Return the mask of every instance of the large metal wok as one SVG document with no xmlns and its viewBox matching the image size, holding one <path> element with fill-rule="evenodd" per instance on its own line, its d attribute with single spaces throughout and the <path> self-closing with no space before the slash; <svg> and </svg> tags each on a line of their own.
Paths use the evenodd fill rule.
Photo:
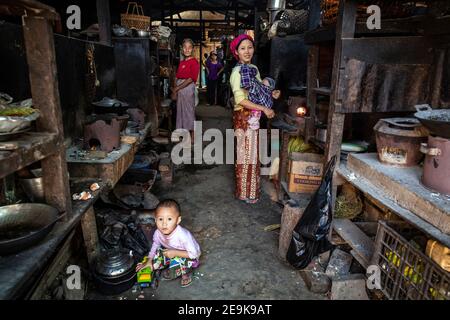
<svg viewBox="0 0 450 320">
<path fill-rule="evenodd" d="M 419 119 L 422 124 L 434 134 L 441 137 L 445 138 L 450 139 L 450 109 L 432 109 L 428 104 L 414 106 L 417 111 L 414 116 Z"/>
<path fill-rule="evenodd" d="M 44 238 L 52 229 L 55 223 L 65 215 L 60 215 L 57 209 L 46 204 L 32 203 L 18 204 L 0 207 L 0 255 L 6 255 L 16 253 L 36 244 Z"/>
</svg>

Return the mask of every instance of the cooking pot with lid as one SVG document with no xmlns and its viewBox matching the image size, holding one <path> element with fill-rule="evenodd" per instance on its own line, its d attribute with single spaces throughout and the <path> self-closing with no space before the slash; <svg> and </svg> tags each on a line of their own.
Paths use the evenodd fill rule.
<svg viewBox="0 0 450 320">
<path fill-rule="evenodd" d="M 127 251 L 123 249 L 112 249 L 100 254 L 95 263 L 92 271 L 93 279 L 96 286 L 99 291 L 107 295 L 115 295 L 130 289 L 136 282 L 136 274 L 135 269 L 136 265 L 134 257 Z"/>
</svg>

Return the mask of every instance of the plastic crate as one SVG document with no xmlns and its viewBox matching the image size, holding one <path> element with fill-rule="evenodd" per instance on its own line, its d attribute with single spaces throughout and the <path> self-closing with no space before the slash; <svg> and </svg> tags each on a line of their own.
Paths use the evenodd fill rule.
<svg viewBox="0 0 450 320">
<path fill-rule="evenodd" d="M 375 251 L 372 260 L 372 264 L 380 266 L 381 276 L 381 290 L 389 300 L 450 300 L 450 273 L 446 271 L 414 246 L 411 242 L 406 239 L 413 235 L 415 228 L 403 222 L 383 221 L 379 221 L 377 235 L 375 243 Z"/>
</svg>

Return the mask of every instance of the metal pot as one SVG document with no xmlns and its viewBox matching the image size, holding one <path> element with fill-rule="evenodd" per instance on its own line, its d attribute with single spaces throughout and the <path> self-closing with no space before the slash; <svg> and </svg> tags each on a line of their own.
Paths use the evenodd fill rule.
<svg viewBox="0 0 450 320">
<path fill-rule="evenodd" d="M 119 37 L 126 36 L 130 36 L 131 34 L 131 30 L 123 26 L 115 25 L 114 25 L 112 29 L 113 32 L 115 36 Z"/>
<path fill-rule="evenodd" d="M 95 269 L 96 273 L 109 279 L 116 279 L 121 276 L 125 274 L 130 270 L 134 270 L 135 264 L 133 256 L 127 251 L 118 249 L 114 249 L 100 254 L 96 262 Z"/>
<path fill-rule="evenodd" d="M 119 249 L 113 249 L 99 255 L 95 263 L 95 266 L 92 271 L 93 279 L 98 290 L 103 293 L 109 295 L 114 295 L 125 291 L 132 287 L 136 283 L 135 260 L 127 251 Z"/>
<path fill-rule="evenodd" d="M 121 114 L 125 113 L 128 108 L 130 107 L 128 103 L 120 101 L 120 100 L 108 98 L 109 97 L 105 97 L 100 101 L 91 103 L 94 105 L 95 112 L 103 114 L 104 113 L 114 113 Z"/>
<path fill-rule="evenodd" d="M 28 197 L 32 202 L 36 202 L 43 203 L 45 202 L 45 198 L 43 185 L 43 181 L 42 177 L 38 177 L 40 178 L 20 179 L 19 178 L 19 183 Z"/>
<path fill-rule="evenodd" d="M 422 124 L 426 127 L 434 134 L 441 137 L 445 138 L 450 139 L 450 109 L 433 109 L 428 105 L 419 105 L 415 106 L 417 112 L 413 115 L 419 119 Z"/>
<path fill-rule="evenodd" d="M 420 151 L 420 147 L 421 143 L 426 142 L 429 133 L 427 129 L 421 125 L 417 119 L 413 118 L 388 118 L 388 119 L 380 119 L 374 128 L 379 159 L 383 163 L 400 166 L 413 166 L 418 164 L 423 157 Z"/>
<path fill-rule="evenodd" d="M 36 244 L 44 238 L 52 229 L 55 223 L 65 215 L 58 215 L 58 209 L 45 204 L 31 203 L 24 204 L 18 204 L 0 207 L 0 255 L 4 255 L 16 253 L 21 251 Z"/>
<path fill-rule="evenodd" d="M 450 195 L 450 139 L 446 139 L 438 137 L 429 136 L 428 143 L 422 143 L 420 151 L 425 154 L 424 166 L 422 179 L 422 183 L 429 188 L 443 194 Z"/>
</svg>

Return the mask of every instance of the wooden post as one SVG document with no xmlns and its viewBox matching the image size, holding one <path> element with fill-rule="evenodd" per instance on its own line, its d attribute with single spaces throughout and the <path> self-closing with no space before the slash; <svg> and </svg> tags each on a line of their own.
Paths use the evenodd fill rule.
<svg viewBox="0 0 450 320">
<path fill-rule="evenodd" d="M 279 239 L 279 247 L 278 251 L 279 255 L 282 260 L 286 261 L 286 256 L 292 237 L 292 233 L 294 229 L 304 212 L 304 208 L 297 206 L 292 205 L 288 202 L 286 204 L 282 213 L 281 222 L 280 234 Z"/>
<path fill-rule="evenodd" d="M 174 4 L 173 0 L 171 0 L 170 3 L 170 24 L 173 31 L 173 12 Z"/>
<path fill-rule="evenodd" d="M 255 4 L 254 11 L 254 39 L 255 53 L 253 58 L 253 62 L 256 66 L 258 62 L 258 49 L 257 51 L 258 45 L 259 30 L 258 17 L 258 8 Z"/>
<path fill-rule="evenodd" d="M 43 18 L 28 16 L 23 18 L 23 27 L 27 59 L 29 70 L 32 97 L 34 105 L 40 112 L 40 116 L 37 121 L 37 127 L 39 131 L 55 133 L 60 137 L 57 143 L 59 147 L 59 151 L 41 161 L 43 173 L 44 190 L 47 203 L 57 208 L 59 211 L 67 213 L 66 220 L 72 215 L 71 208 L 71 199 L 69 187 L 69 180 L 66 159 L 66 153 L 64 145 L 64 136 L 62 116 L 59 93 L 55 52 L 53 31 L 50 22 Z"/>
<path fill-rule="evenodd" d="M 235 16 L 235 34 L 238 35 L 239 30 L 239 26 L 238 22 L 239 18 L 238 11 L 238 1 L 234 0 L 233 2 L 234 6 Z"/>
<path fill-rule="evenodd" d="M 92 265 L 99 252 L 99 242 L 95 214 L 93 207 L 90 207 L 83 216 L 81 220 L 81 224 L 84 241 L 86 248 L 89 265 Z"/>
<path fill-rule="evenodd" d="M 333 156 L 337 156 L 336 163 L 336 169 L 339 166 L 340 154 L 344 128 L 345 114 L 334 112 L 342 102 L 339 98 L 340 86 L 341 84 L 339 80 L 344 78 L 344 70 L 341 70 L 345 57 L 342 56 L 342 38 L 354 38 L 356 19 L 356 11 L 357 5 L 355 0 L 344 0 L 339 2 L 339 14 L 336 29 L 336 34 L 334 55 L 332 80 L 329 112 L 328 117 L 328 121 L 327 138 L 325 154 L 325 161 L 328 162 Z M 332 193 L 332 210 L 334 218 L 335 203 L 337 191 L 337 185 L 333 182 Z M 330 228 L 330 240 L 332 234 L 333 228 Z"/>
<path fill-rule="evenodd" d="M 435 56 L 434 78 L 432 82 L 432 87 L 430 91 L 432 93 L 431 98 L 431 106 L 434 107 L 438 107 L 440 104 L 441 96 L 442 82 L 444 66 L 445 54 L 445 50 L 440 49 Z"/>
<path fill-rule="evenodd" d="M 107 45 L 112 45 L 111 30 L 111 20 L 110 11 L 109 0 L 96 0 L 97 12 L 98 21 L 100 33 L 100 43 Z"/>
<path fill-rule="evenodd" d="M 339 9 L 340 13 L 338 17 L 333 66 L 332 85 L 331 89 L 330 106 L 328 118 L 328 123 L 326 151 L 326 155 L 325 159 L 327 163 L 334 155 L 338 155 L 336 167 L 339 165 L 339 158 L 344 126 L 345 114 L 334 112 L 342 102 L 340 99 L 339 95 L 341 83 L 340 82 L 344 75 L 344 71 L 341 70 L 345 57 L 341 56 L 342 50 L 342 38 L 353 38 L 355 33 L 356 13 L 356 4 L 354 0 L 346 0 L 340 2 Z"/>
<path fill-rule="evenodd" d="M 317 85 L 318 72 L 319 58 L 319 52 L 320 50 L 318 45 L 314 45 L 309 48 L 308 54 L 307 75 L 307 105 L 309 109 L 309 114 L 312 122 L 315 122 L 310 125 L 305 127 L 305 141 L 308 142 L 310 138 L 314 137 L 315 123 L 316 113 L 317 95 L 313 90 Z M 313 130 L 313 132 L 310 131 Z"/>
<path fill-rule="evenodd" d="M 310 1 L 309 17 L 308 22 L 308 30 L 315 30 L 320 24 L 320 16 L 321 10 L 320 5 L 320 1 Z"/>
<path fill-rule="evenodd" d="M 199 11 L 200 27 L 200 46 L 199 50 L 200 60 L 200 67 L 201 65 L 199 77 L 200 81 L 200 89 L 202 86 L 203 76 L 201 71 L 202 71 L 203 66 L 202 62 L 203 60 L 203 49 L 202 47 L 203 43 L 203 39 L 204 35 L 203 34 L 204 30 L 203 25 L 203 17 L 202 10 Z M 206 64 L 206 61 L 205 62 Z"/>
</svg>

